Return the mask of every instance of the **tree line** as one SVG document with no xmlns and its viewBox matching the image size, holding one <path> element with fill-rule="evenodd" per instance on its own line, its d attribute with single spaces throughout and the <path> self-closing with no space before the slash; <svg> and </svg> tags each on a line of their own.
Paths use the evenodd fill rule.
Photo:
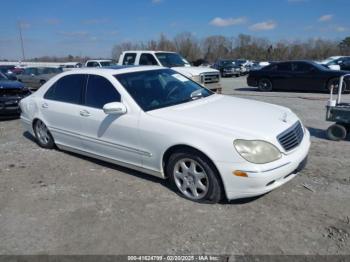
<svg viewBox="0 0 350 262">
<path fill-rule="evenodd" d="M 341 41 L 320 39 L 312 39 L 301 41 L 286 41 L 282 40 L 273 42 L 265 38 L 250 36 L 252 35 L 241 34 L 235 37 L 228 37 L 220 35 L 209 36 L 202 39 L 198 39 L 191 33 L 185 32 L 177 35 L 173 39 L 167 38 L 164 34 L 160 34 L 159 38 L 145 42 L 134 42 L 128 41 L 117 44 L 112 48 L 112 58 L 117 60 L 123 51 L 132 50 L 157 50 L 174 51 L 179 53 L 188 60 L 192 62 L 205 61 L 211 63 L 218 59 L 235 59 L 242 58 L 259 61 L 277 61 L 302 59 L 313 60 L 319 60 L 330 56 L 341 55 L 350 55 L 350 36 Z"/>
</svg>

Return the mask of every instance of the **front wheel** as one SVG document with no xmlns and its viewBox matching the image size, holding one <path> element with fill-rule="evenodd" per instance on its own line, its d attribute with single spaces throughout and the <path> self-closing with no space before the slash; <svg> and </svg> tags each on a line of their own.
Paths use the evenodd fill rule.
<svg viewBox="0 0 350 262">
<path fill-rule="evenodd" d="M 54 140 L 50 132 L 44 123 L 40 120 L 36 120 L 33 127 L 36 140 L 39 146 L 47 149 L 51 149 L 54 148 L 55 145 Z"/>
<path fill-rule="evenodd" d="M 271 80 L 270 80 L 266 78 L 261 78 L 263 79 L 260 79 L 258 83 L 258 87 L 259 91 L 268 92 L 268 91 L 272 91 L 273 87 Z"/>
<path fill-rule="evenodd" d="M 327 137 L 331 140 L 335 141 L 339 141 L 345 139 L 347 135 L 347 131 L 345 127 L 342 125 L 338 124 L 334 124 L 328 128 L 327 131 Z"/>
<path fill-rule="evenodd" d="M 222 187 L 217 172 L 209 160 L 201 154 L 194 152 L 179 152 L 173 154 L 169 159 L 166 170 L 170 180 L 171 185 L 179 195 L 193 201 L 203 203 L 216 203 L 220 201 L 222 197 Z"/>
</svg>

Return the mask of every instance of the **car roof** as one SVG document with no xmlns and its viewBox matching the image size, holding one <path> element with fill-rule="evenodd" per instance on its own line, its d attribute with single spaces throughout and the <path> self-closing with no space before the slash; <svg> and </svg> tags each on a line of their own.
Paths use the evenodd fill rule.
<svg viewBox="0 0 350 262">
<path fill-rule="evenodd" d="M 177 52 L 170 51 L 166 51 L 156 50 L 158 51 L 152 50 L 128 50 L 123 52 L 124 53 L 132 53 L 130 52 L 137 53 L 175 53 Z"/>
<path fill-rule="evenodd" d="M 116 75 L 126 73 L 138 72 L 154 70 L 161 69 L 169 69 L 169 68 L 158 66 L 110 66 L 112 67 L 92 68 L 81 68 L 74 70 L 65 72 L 64 74 L 89 74 L 94 73 L 99 74 Z"/>
</svg>

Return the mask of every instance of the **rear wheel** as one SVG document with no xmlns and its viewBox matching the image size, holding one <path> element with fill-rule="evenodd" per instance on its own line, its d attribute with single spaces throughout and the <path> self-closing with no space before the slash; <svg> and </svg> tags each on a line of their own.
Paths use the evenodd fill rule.
<svg viewBox="0 0 350 262">
<path fill-rule="evenodd" d="M 266 78 L 261 78 L 263 79 L 260 79 L 258 83 L 258 87 L 259 91 L 268 92 L 268 91 L 272 91 L 273 87 L 271 80 Z"/>
<path fill-rule="evenodd" d="M 220 201 L 222 197 L 222 189 L 218 173 L 207 158 L 198 152 L 192 151 L 194 152 L 175 152 L 169 159 L 166 169 L 167 174 L 169 177 L 171 185 L 179 195 L 195 202 L 208 203 L 216 203 Z"/>
<path fill-rule="evenodd" d="M 331 140 L 335 141 L 339 141 L 345 139 L 347 135 L 347 131 L 345 127 L 342 125 L 338 124 L 334 124 L 328 128 L 327 131 L 327 137 Z"/>
<path fill-rule="evenodd" d="M 36 120 L 33 126 L 34 132 L 38 145 L 42 147 L 47 149 L 51 149 L 54 148 L 55 145 L 54 140 L 50 132 L 44 123 L 40 120 Z"/>
</svg>

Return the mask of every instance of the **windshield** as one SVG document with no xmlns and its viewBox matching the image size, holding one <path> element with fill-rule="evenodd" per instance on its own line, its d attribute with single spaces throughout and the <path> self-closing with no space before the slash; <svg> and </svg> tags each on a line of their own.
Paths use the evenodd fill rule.
<svg viewBox="0 0 350 262">
<path fill-rule="evenodd" d="M 115 75 L 115 77 L 144 111 L 148 111 L 175 105 L 188 102 L 212 95 L 213 93 L 198 84 L 178 73 L 170 69 L 162 69 L 158 70 L 154 70 L 128 73 Z"/>
<path fill-rule="evenodd" d="M 223 66 L 233 66 L 235 64 L 234 60 L 226 60 L 221 62 Z"/>
<path fill-rule="evenodd" d="M 7 78 L 4 74 L 0 72 L 0 80 L 7 80 Z"/>
<path fill-rule="evenodd" d="M 63 72 L 62 68 L 53 68 L 47 67 L 49 68 L 38 68 L 38 74 L 55 74 Z"/>
<path fill-rule="evenodd" d="M 175 67 L 188 66 L 190 65 L 188 61 L 177 53 L 155 53 L 156 56 L 160 62 L 164 67 Z"/>
</svg>

